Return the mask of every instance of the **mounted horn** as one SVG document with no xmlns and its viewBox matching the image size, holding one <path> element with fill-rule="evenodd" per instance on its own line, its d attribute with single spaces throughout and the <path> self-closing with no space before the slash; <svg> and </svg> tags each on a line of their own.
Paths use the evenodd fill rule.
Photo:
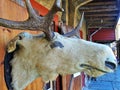
<svg viewBox="0 0 120 90">
<path fill-rule="evenodd" d="M 29 30 L 37 30 L 42 31 L 46 34 L 46 38 L 49 40 L 52 40 L 53 36 L 52 30 L 49 29 L 51 23 L 55 14 L 59 11 L 63 11 L 62 10 L 60 7 L 61 0 L 56 0 L 53 5 L 51 9 L 48 13 L 48 14 L 42 17 L 37 14 L 32 7 L 31 2 L 30 4 L 30 0 L 25 0 L 26 6 L 29 16 L 27 20 L 23 21 L 13 21 L 1 18 L 0 19 L 0 26 L 6 27 L 8 28 L 15 29 L 26 30 L 24 29 Z"/>
<path fill-rule="evenodd" d="M 76 27 L 72 29 L 73 30 L 67 33 L 63 34 L 63 36 L 69 37 L 77 35 L 79 31 L 82 26 L 82 25 L 84 18 L 84 13 L 83 11 L 81 18 L 81 19 Z M 65 26 L 60 26 L 60 28 L 62 31 L 63 33 L 64 31 L 65 30 L 62 30 L 66 28 L 62 28 Z M 61 24 L 63 24 L 62 22 Z M 80 37 L 79 36 L 79 38 L 80 38 Z"/>
</svg>

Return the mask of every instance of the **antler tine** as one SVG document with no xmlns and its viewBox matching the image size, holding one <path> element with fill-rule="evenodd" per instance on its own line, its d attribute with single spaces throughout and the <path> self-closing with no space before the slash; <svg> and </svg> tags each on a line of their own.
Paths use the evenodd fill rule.
<svg viewBox="0 0 120 90">
<path fill-rule="evenodd" d="M 1 18 L 0 19 L 0 26 L 1 26 L 13 29 L 28 30 L 38 30 L 43 31 L 46 35 L 47 39 L 50 40 L 53 38 L 53 34 L 51 30 L 50 31 L 50 26 L 54 16 L 55 15 L 57 11 L 61 11 L 62 9 L 60 8 L 60 4 L 61 0 L 56 0 L 53 5 L 53 6 L 49 12 L 48 14 L 43 17 L 40 16 L 36 14 L 36 13 L 32 7 L 31 2 L 30 4 L 30 0 L 25 0 L 26 6 L 28 11 L 29 17 L 26 21 L 14 21 Z"/>
<path fill-rule="evenodd" d="M 48 13 L 49 14 L 47 14 L 43 17 L 45 21 L 43 21 L 48 23 L 45 23 L 44 27 L 47 32 L 45 32 L 49 38 L 50 39 L 52 39 L 54 34 L 53 35 L 53 30 L 52 32 L 51 28 L 47 28 L 50 27 L 51 23 L 53 20 L 54 15 L 59 11 L 64 11 L 63 8 L 60 7 L 61 1 L 62 0 L 55 0 L 55 1 L 52 7 Z"/>
<path fill-rule="evenodd" d="M 13 29 L 27 30 L 38 30 L 42 28 L 39 28 L 43 26 L 41 25 L 36 24 L 41 22 L 38 22 L 41 20 L 37 20 L 38 18 L 38 16 L 35 12 L 31 5 L 30 0 L 25 0 L 27 11 L 28 9 L 29 18 L 25 21 L 14 21 L 1 18 L 0 19 L 0 26 L 1 26 Z"/>
<path fill-rule="evenodd" d="M 28 27 L 24 28 L 25 24 L 25 22 L 13 21 L 1 18 L 0 19 L 0 26 L 2 26 L 8 28 L 15 29 L 19 29 L 23 30 L 28 29 L 26 28 Z"/>
<path fill-rule="evenodd" d="M 63 36 L 69 37 L 72 36 L 77 35 L 78 32 L 82 26 L 83 21 L 84 17 L 84 13 L 83 11 L 80 22 L 78 24 L 75 28 L 75 29 L 72 30 L 72 31 L 65 34 Z M 79 38 L 80 38 L 80 37 L 79 36 Z"/>
<path fill-rule="evenodd" d="M 64 11 L 62 7 L 61 9 L 60 3 L 61 5 L 61 0 L 55 0 L 55 1 L 52 7 L 48 13 L 49 14 L 45 15 L 45 18 L 49 18 L 50 23 L 51 22 L 55 14 L 59 11 Z"/>
<path fill-rule="evenodd" d="M 34 10 L 30 2 L 30 0 L 25 0 L 26 7 L 30 18 L 34 18 L 38 17 L 38 16 Z"/>
<path fill-rule="evenodd" d="M 78 24 L 75 28 L 74 30 L 77 31 L 79 31 L 82 26 L 83 21 L 84 17 L 84 13 L 83 11 L 80 22 Z"/>
</svg>

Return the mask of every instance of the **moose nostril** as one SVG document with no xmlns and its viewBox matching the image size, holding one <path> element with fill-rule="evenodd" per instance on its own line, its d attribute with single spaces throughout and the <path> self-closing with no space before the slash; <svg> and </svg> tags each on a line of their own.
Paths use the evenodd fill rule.
<svg viewBox="0 0 120 90">
<path fill-rule="evenodd" d="M 109 67 L 111 69 L 115 69 L 116 68 L 116 64 L 112 62 L 108 61 L 105 61 L 105 66 Z"/>
</svg>

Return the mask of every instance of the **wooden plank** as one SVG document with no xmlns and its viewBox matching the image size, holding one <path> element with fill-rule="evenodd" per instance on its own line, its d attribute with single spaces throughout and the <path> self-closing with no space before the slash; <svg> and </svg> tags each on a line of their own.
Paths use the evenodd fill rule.
<svg viewBox="0 0 120 90">
<path fill-rule="evenodd" d="M 116 3 L 115 5 L 111 5 L 103 6 L 105 5 L 97 6 L 84 6 L 79 8 L 79 10 L 84 10 L 95 9 L 99 9 L 112 8 L 117 8 L 117 7 Z"/>
<path fill-rule="evenodd" d="M 87 6 L 94 6 L 92 5 L 96 6 L 97 4 L 97 6 L 104 5 L 114 5 L 118 3 L 115 1 L 110 1 L 108 2 L 92 2 L 87 4 Z"/>
<path fill-rule="evenodd" d="M 79 11 L 82 12 L 101 12 L 99 13 L 104 12 L 106 13 L 107 12 L 116 11 L 120 10 L 117 8 L 106 8 L 102 9 L 92 9 L 86 10 L 84 9 Z"/>
<path fill-rule="evenodd" d="M 63 76 L 62 79 L 62 87 L 63 85 L 62 90 L 68 90 L 71 77 L 71 75 L 65 75 L 67 76 Z"/>
<path fill-rule="evenodd" d="M 73 89 L 71 90 L 82 90 L 81 83 L 81 76 L 79 76 L 75 78 L 74 79 Z"/>
<path fill-rule="evenodd" d="M 23 0 L 10 0 L 12 1 L 24 7 L 25 7 L 25 2 L 24 4 Z"/>
<path fill-rule="evenodd" d="M 3 75 L 3 64 L 1 64 L 3 62 L 4 50 L 4 43 L 3 39 L 4 41 L 3 32 L 0 27 L 0 85 L 1 85 L 0 90 L 3 90 L 3 88 L 5 85 L 3 83 L 3 78 L 4 80 Z"/>
<path fill-rule="evenodd" d="M 87 17 L 107 17 L 114 16 L 118 16 L 118 14 L 114 13 L 110 14 L 88 14 L 84 16 Z"/>
<path fill-rule="evenodd" d="M 89 30 L 91 28 L 100 28 L 100 27 L 108 29 L 114 29 L 114 26 L 109 26 L 103 25 L 99 25 L 97 26 L 88 26 Z"/>
<path fill-rule="evenodd" d="M 91 20 L 89 21 L 93 20 L 91 21 L 97 20 L 101 20 L 101 19 L 105 21 L 110 20 L 116 20 L 116 18 L 114 17 L 105 17 L 107 18 L 101 17 L 88 17 L 86 18 L 88 21 Z"/>
<path fill-rule="evenodd" d="M 96 21 L 88 22 L 86 23 L 90 25 L 95 25 L 104 24 L 111 25 L 115 25 L 116 23 L 116 21 L 103 21 L 103 23 L 100 19 L 100 21 Z"/>
<path fill-rule="evenodd" d="M 27 19 L 28 15 L 26 9 L 20 6 L 15 3 L 14 3 L 9 0 L 1 0 L 0 7 L 0 17 L 3 18 L 9 19 L 12 20 L 16 20 L 21 21 Z M 6 44 L 7 46 L 8 41 L 9 41 L 15 36 L 19 33 L 25 31 L 26 30 L 22 30 L 24 31 L 18 30 L 15 30 L 9 29 L 2 27 L 0 27 L 0 62 L 4 59 L 4 55 L 5 49 L 4 51 Z M 43 83 L 42 82 L 40 78 L 36 80 L 28 86 L 25 90 L 42 90 Z M 7 90 L 6 87 L 4 79 L 4 70 L 3 65 L 1 66 L 0 64 L 0 83 L 1 87 L 0 85 L 0 90 Z M 38 32 L 31 32 L 27 30 L 26 31 L 32 33 L 37 34 L 35 33 L 40 33 Z M 10 10 L 11 9 L 13 10 Z"/>
</svg>

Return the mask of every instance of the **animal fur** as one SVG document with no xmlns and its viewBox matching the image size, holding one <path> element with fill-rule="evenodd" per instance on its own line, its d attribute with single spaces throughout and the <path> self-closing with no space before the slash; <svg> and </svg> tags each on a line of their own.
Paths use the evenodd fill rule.
<svg viewBox="0 0 120 90">
<path fill-rule="evenodd" d="M 48 82 L 50 80 L 55 80 L 58 75 L 74 74 L 74 73 L 83 71 L 89 75 L 93 77 L 96 77 L 104 74 L 106 73 L 101 72 L 91 68 L 91 69 L 80 67 L 81 64 L 87 64 L 106 71 L 109 72 L 113 72 L 113 70 L 105 66 L 105 62 L 106 60 L 111 62 L 115 64 L 117 67 L 116 59 L 112 51 L 108 46 L 91 42 L 87 41 L 81 39 L 64 37 L 61 35 L 57 33 L 55 33 L 55 35 L 52 41 L 49 41 L 44 38 L 45 37 L 37 38 L 33 38 L 33 35 L 28 33 L 26 33 L 24 32 L 15 37 L 12 41 L 12 42 L 13 43 L 9 42 L 7 47 L 7 51 L 10 52 L 14 51 L 16 49 L 11 49 L 11 45 L 14 44 L 15 46 L 15 44 L 19 45 L 19 50 L 15 51 L 14 53 L 14 57 L 11 61 L 10 63 L 12 67 L 11 75 L 12 77 L 12 85 L 14 89 L 15 90 L 22 90 L 29 84 L 38 77 L 42 77 L 42 78 L 44 82 Z M 61 43 L 64 47 L 61 48 L 59 47 L 52 48 L 50 47 L 53 42 L 54 42 L 57 41 Z M 21 36 L 22 34 L 22 38 L 18 40 L 16 39 L 17 38 Z M 14 46 L 13 46 L 13 47 L 17 48 Z"/>
</svg>

